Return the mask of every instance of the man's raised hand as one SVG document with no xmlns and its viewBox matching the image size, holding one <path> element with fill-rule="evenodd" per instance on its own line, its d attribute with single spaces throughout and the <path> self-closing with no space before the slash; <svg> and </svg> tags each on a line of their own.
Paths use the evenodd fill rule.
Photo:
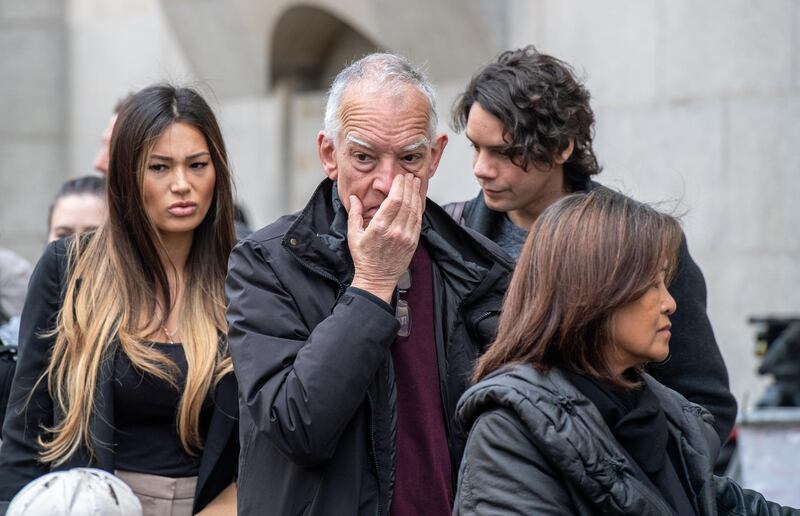
<svg viewBox="0 0 800 516">
<path fill-rule="evenodd" d="M 389 194 L 365 228 L 363 224 L 363 205 L 356 196 L 350 195 L 350 209 L 348 215 L 348 244 L 355 268 L 355 272 L 352 286 L 366 290 L 390 303 L 398 280 L 409 264 L 418 244 L 424 207 L 424 201 L 420 194 L 421 180 L 410 173 L 397 175 L 394 179 Z"/>
</svg>

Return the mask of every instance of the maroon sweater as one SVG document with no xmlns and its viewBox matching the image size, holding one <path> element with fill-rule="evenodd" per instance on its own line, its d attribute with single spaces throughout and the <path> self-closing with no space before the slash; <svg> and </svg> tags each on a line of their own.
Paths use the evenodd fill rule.
<svg viewBox="0 0 800 516">
<path fill-rule="evenodd" d="M 410 307 L 411 319 L 411 334 L 407 337 L 398 337 L 392 347 L 392 356 L 396 375 L 398 420 L 395 483 L 390 516 L 450 515 L 452 510 L 451 464 L 446 434 L 439 378 L 434 329 L 432 261 L 424 245 L 419 245 L 411 263 L 411 287 L 404 296 Z"/>
</svg>

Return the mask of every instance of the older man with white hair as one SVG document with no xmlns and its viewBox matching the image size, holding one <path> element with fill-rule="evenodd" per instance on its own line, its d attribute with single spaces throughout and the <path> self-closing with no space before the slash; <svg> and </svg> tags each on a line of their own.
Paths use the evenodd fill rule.
<svg viewBox="0 0 800 516">
<path fill-rule="evenodd" d="M 465 436 L 451 423 L 455 404 L 468 384 L 473 362 L 494 336 L 497 317 L 512 266 L 506 255 L 490 241 L 457 225 L 446 213 L 424 196 L 448 140 L 437 133 L 434 93 L 425 76 L 404 59 L 393 54 L 372 54 L 350 65 L 337 76 L 330 89 L 323 132 L 316 138 L 320 160 L 326 176 L 303 211 L 285 216 L 242 241 L 232 253 L 227 284 L 229 341 L 240 389 L 241 437 L 238 507 L 242 514 L 367 515 L 450 515 L 454 484 Z"/>
</svg>

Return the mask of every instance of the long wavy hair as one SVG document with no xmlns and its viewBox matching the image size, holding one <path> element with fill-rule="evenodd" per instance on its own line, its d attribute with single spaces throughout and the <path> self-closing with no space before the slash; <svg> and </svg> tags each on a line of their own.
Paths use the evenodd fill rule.
<svg viewBox="0 0 800 516">
<path fill-rule="evenodd" d="M 673 217 L 603 187 L 589 192 L 568 195 L 546 209 L 533 225 L 520 257 L 504 301 L 496 339 L 477 363 L 473 379 L 477 381 L 507 364 L 528 363 L 543 371 L 556 367 L 592 377 L 623 389 L 635 386 L 631 381 L 613 374 L 608 353 L 615 345 L 614 316 L 619 308 L 641 297 L 652 285 L 665 265 L 667 283 L 674 271 L 683 234 L 678 221 Z"/>
<path fill-rule="evenodd" d="M 94 455 L 89 422 L 95 410 L 95 389 L 100 368 L 113 367 L 112 343 L 118 342 L 120 352 L 124 352 L 137 369 L 169 382 L 182 392 L 175 422 L 183 449 L 194 455 L 203 447 L 199 426 L 200 411 L 212 386 L 233 369 L 227 345 L 224 286 L 228 255 L 234 243 L 232 181 L 223 140 L 214 114 L 202 97 L 192 89 L 162 85 L 145 88 L 128 99 L 121 109 L 112 134 L 108 183 L 108 221 L 90 237 L 73 239 L 68 248 L 69 274 L 62 304 L 53 333 L 56 343 L 45 375 L 52 399 L 65 418 L 46 430 L 48 438 L 40 438 L 40 461 L 61 465 L 83 445 Z M 176 273 L 174 265 L 161 263 L 167 252 L 159 233 L 146 214 L 143 190 L 144 176 L 149 155 L 161 134 L 173 123 L 189 124 L 205 136 L 216 175 L 213 198 L 209 211 L 194 232 L 192 245 L 185 269 L 180 318 L 182 342 L 189 368 L 183 385 L 178 385 L 176 364 L 146 343 L 146 338 L 176 303 L 167 275 Z"/>
</svg>

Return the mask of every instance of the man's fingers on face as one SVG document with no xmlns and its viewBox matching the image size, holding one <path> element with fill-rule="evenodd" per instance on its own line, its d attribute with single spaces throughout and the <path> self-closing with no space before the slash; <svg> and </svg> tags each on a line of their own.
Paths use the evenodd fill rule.
<svg viewBox="0 0 800 516">
<path fill-rule="evenodd" d="M 410 209 L 410 214 L 408 218 L 407 227 L 408 231 L 418 232 L 421 225 L 422 215 L 424 208 L 424 200 L 421 195 L 421 179 L 415 176 L 412 180 L 412 184 L 410 189 L 412 193 Z"/>
<path fill-rule="evenodd" d="M 395 224 L 404 229 L 407 228 L 407 223 L 409 218 L 413 212 L 412 203 L 413 205 L 414 189 L 414 178 L 413 174 L 409 173 L 403 176 L 404 186 L 402 204 L 395 218 Z"/>
<path fill-rule="evenodd" d="M 404 206 L 411 207 L 412 199 L 414 195 L 414 182 L 415 176 L 410 173 L 406 173 L 404 178 L 405 186 L 403 194 L 403 202 Z"/>
<path fill-rule="evenodd" d="M 401 208 L 403 204 L 404 191 L 406 186 L 404 178 L 402 174 L 394 177 L 393 182 L 388 197 L 384 199 L 374 216 L 373 221 L 379 221 L 383 226 L 387 226 L 393 222 Z"/>
<path fill-rule="evenodd" d="M 356 195 L 349 195 L 350 208 L 348 214 L 348 233 L 354 232 L 363 228 L 363 205 Z"/>
</svg>

